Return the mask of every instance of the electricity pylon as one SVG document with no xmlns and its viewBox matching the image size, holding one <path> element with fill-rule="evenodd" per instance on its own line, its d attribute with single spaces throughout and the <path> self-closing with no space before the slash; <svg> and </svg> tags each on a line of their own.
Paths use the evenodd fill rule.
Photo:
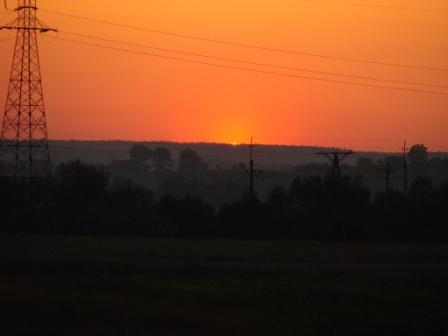
<svg viewBox="0 0 448 336">
<path fill-rule="evenodd" d="M 324 156 L 331 161 L 333 165 L 332 168 L 332 175 L 333 179 L 341 177 L 340 164 L 347 156 L 354 154 L 354 152 L 350 150 L 351 151 L 339 151 L 335 150 L 337 151 L 322 151 L 318 153 L 315 154 L 319 155 L 323 155 Z"/>
<path fill-rule="evenodd" d="M 48 178 L 51 174 L 51 170 L 44 100 L 42 86 L 37 36 L 38 32 L 43 33 L 56 30 L 48 27 L 37 18 L 37 0 L 18 0 L 18 5 L 16 9 L 18 16 L 10 23 L 0 27 L 0 30 L 15 30 L 17 33 L 8 91 L 1 133 L 0 150 L 0 175 L 11 177 L 15 180 L 31 180 L 37 178 Z"/>
</svg>

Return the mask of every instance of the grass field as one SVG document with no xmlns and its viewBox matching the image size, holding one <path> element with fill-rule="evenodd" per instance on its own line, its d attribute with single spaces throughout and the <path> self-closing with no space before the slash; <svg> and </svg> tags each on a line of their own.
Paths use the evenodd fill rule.
<svg viewBox="0 0 448 336">
<path fill-rule="evenodd" d="M 208 240 L 167 240 L 122 238 L 36 237 L 0 237 L 0 335 L 268 335 L 448 335 L 448 247 L 440 246 L 319 244 L 287 242 L 259 242 Z"/>
</svg>

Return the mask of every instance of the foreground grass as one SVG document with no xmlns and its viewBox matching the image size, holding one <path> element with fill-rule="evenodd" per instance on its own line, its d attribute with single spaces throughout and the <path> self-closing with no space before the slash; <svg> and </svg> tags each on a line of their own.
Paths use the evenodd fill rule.
<svg viewBox="0 0 448 336">
<path fill-rule="evenodd" d="M 448 247 L 439 246 L 310 244 L 290 242 L 259 242 L 204 240 L 167 240 L 124 238 L 34 237 L 0 237 L 0 318 L 2 334 L 8 335 L 268 335 L 448 335 Z"/>
</svg>

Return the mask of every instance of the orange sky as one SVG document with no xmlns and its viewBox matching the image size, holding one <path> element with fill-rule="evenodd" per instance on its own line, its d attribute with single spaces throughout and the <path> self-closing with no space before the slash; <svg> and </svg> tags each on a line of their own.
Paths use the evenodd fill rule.
<svg viewBox="0 0 448 336">
<path fill-rule="evenodd" d="M 71 138 L 231 142 L 247 142 L 253 135 L 258 143 L 343 146 L 357 149 L 398 150 L 405 137 L 411 143 L 424 143 L 434 150 L 448 150 L 448 96 L 361 87 L 218 68 L 102 49 L 61 41 L 57 37 L 84 40 L 78 37 L 50 34 L 40 40 L 41 61 L 50 138 Z M 104 0 L 39 0 L 38 5 L 42 8 L 166 31 L 263 46 L 354 58 L 381 60 L 385 62 L 424 65 L 448 68 L 448 12 L 430 12 L 341 5 L 339 1 L 267 0 L 229 0 L 225 1 L 195 0 L 116 1 Z M 63 31 L 76 32 L 159 47 L 307 69 L 436 84 L 448 86 L 448 72 L 405 69 L 248 49 L 178 38 L 98 24 L 41 12 L 38 16 L 46 23 Z M 14 39 L 13 33 L 0 32 L 0 106 L 4 106 Z M 413 7 L 448 9 L 446 0 L 352 0 L 347 2 Z M 13 18 L 12 14 L 0 14 L 0 24 Z M 336 79 L 335 77 L 294 72 L 298 75 Z M 291 71 L 267 68 L 263 70 L 295 73 Z M 155 51 L 133 48 L 147 52 Z M 211 61 L 225 64 L 229 62 Z"/>
</svg>

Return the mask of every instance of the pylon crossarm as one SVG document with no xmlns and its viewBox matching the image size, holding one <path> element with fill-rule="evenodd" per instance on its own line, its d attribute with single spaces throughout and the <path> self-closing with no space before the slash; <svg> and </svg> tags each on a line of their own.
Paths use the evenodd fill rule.
<svg viewBox="0 0 448 336">
<path fill-rule="evenodd" d="M 35 6 L 28 5 L 26 6 L 20 6 L 15 9 L 15 11 L 19 11 L 25 9 L 30 9 L 37 10 L 39 9 Z"/>
<path fill-rule="evenodd" d="M 23 30 L 38 31 L 42 33 L 50 32 L 58 32 L 58 30 L 47 26 L 41 21 L 37 18 L 35 19 L 36 25 L 35 27 L 25 26 L 22 25 L 17 23 L 18 19 L 16 17 L 16 19 L 9 23 L 3 26 L 0 26 L 0 30 Z"/>
<path fill-rule="evenodd" d="M 0 27 L 0 30 L 31 30 L 43 32 L 43 33 L 51 31 L 56 32 L 58 31 L 55 29 L 48 28 L 30 27 L 26 27 L 8 26 L 2 26 L 4 27 Z"/>
<path fill-rule="evenodd" d="M 40 20 L 36 18 L 36 24 L 41 28 L 41 32 L 47 32 L 51 31 L 54 32 L 58 32 L 58 30 L 53 28 L 49 27 L 46 25 Z"/>
</svg>

